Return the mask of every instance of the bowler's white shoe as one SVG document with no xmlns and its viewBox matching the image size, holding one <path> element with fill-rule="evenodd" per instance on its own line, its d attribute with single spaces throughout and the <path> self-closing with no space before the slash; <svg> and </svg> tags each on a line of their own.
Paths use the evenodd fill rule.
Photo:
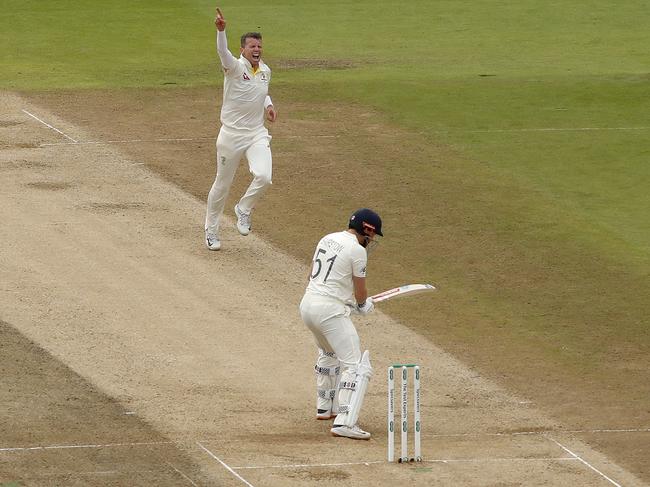
<svg viewBox="0 0 650 487">
<path fill-rule="evenodd" d="M 237 228 L 240 234 L 245 236 L 249 234 L 251 229 L 251 217 L 250 213 L 246 213 L 240 210 L 238 204 L 234 208 L 235 214 L 237 218 Z"/>
<path fill-rule="evenodd" d="M 331 433 L 333 436 L 351 438 L 351 439 L 368 440 L 370 439 L 371 435 L 370 433 L 363 430 L 357 425 L 351 427 L 344 425 L 336 426 L 336 425 L 331 428 Z"/>
<path fill-rule="evenodd" d="M 217 234 L 213 233 L 211 233 L 206 230 L 205 233 L 205 242 L 208 249 L 213 251 L 220 250 L 221 246 L 221 244 Z"/>
</svg>

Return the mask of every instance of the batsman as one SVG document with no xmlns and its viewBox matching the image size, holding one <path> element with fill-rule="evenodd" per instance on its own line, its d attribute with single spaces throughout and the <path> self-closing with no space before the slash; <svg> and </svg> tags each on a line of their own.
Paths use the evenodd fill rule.
<svg viewBox="0 0 650 487">
<path fill-rule="evenodd" d="M 348 229 L 326 235 L 319 241 L 314 254 L 308 284 L 300 305 L 301 317 L 313 335 L 318 349 L 318 356 L 315 364 L 317 396 L 317 419 L 325 420 L 334 419 L 331 433 L 335 436 L 366 440 L 372 435 L 361 429 L 357 423 L 368 383 L 372 373 L 368 350 L 361 354 L 360 341 L 357 331 L 350 317 L 351 313 L 367 314 L 373 311 L 374 304 L 366 289 L 366 272 L 368 253 L 378 242 L 378 236 L 383 236 L 381 218 L 372 210 L 364 208 L 354 212 L 348 221 Z"/>
</svg>

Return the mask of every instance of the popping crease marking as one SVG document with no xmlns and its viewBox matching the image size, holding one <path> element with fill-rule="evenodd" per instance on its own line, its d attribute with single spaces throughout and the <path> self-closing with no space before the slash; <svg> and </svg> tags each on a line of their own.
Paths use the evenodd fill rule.
<svg viewBox="0 0 650 487">
<path fill-rule="evenodd" d="M 556 440 L 548 436 L 546 436 L 549 440 L 553 442 L 573 457 L 595 472 L 608 481 L 613 485 L 617 487 L 622 487 L 621 485 L 606 475 L 595 467 L 589 463 L 560 443 Z"/>
<path fill-rule="evenodd" d="M 503 133 L 526 132 L 548 132 L 581 131 L 624 131 L 649 130 L 650 127 L 642 126 L 640 127 L 571 127 L 561 128 L 557 127 L 545 128 L 532 128 L 510 129 L 488 129 L 466 130 L 461 129 L 457 130 L 436 130 L 435 133 L 450 133 L 454 132 L 473 133 Z"/>
<path fill-rule="evenodd" d="M 78 143 L 78 141 L 71 137 L 55 127 L 42 120 L 33 114 L 24 109 L 22 109 L 23 112 L 36 120 L 51 129 L 57 132 L 73 142 L 74 144 Z"/>
<path fill-rule="evenodd" d="M 174 442 L 168 441 L 163 441 L 159 442 L 146 442 L 124 443 L 95 444 L 73 445 L 54 445 L 46 446 L 24 447 L 16 447 L 0 448 L 0 452 L 36 451 L 43 450 L 70 449 L 91 449 L 115 447 L 130 446 L 143 446 L 167 444 L 171 444 Z"/>
<path fill-rule="evenodd" d="M 212 452 L 199 442 L 197 440 L 196 444 L 202 449 L 210 456 L 217 461 L 232 474 L 238 479 L 249 487 L 255 487 L 250 483 L 240 475 L 231 467 L 224 462 Z"/>
<path fill-rule="evenodd" d="M 214 140 L 214 137 L 171 138 L 139 139 L 121 139 L 101 141 L 86 141 L 80 142 L 68 137 L 73 142 L 65 142 L 43 143 L 39 144 L 39 147 L 68 146 L 81 145 L 97 145 L 118 144 L 141 143 L 166 142 L 186 142 L 210 140 Z M 320 135 L 311 136 L 311 137 L 318 138 L 334 138 L 340 136 Z M 303 138 L 303 136 L 293 135 L 295 136 L 287 136 L 284 138 Z"/>
<path fill-rule="evenodd" d="M 380 464 L 387 463 L 384 461 L 362 461 L 358 462 L 325 463 L 307 464 L 297 464 L 275 465 L 263 465 L 241 466 L 235 466 L 231 468 L 234 470 L 243 470 L 247 469 L 251 470 L 256 469 L 263 469 L 270 468 L 274 469 L 291 468 L 308 468 L 325 467 L 348 466 L 353 466 L 362 465 L 369 466 L 373 464 Z"/>
<path fill-rule="evenodd" d="M 189 477 L 183 472 L 170 463 L 166 461 L 165 462 L 166 464 L 184 478 L 190 482 L 193 486 L 198 487 L 198 485 Z"/>
<path fill-rule="evenodd" d="M 114 140 L 100 141 L 70 142 L 46 143 L 40 144 L 40 147 L 75 145 L 103 145 L 107 144 L 130 143 L 164 142 L 181 142 L 190 141 L 213 140 L 213 137 L 199 137 L 197 138 L 167 138 L 145 139 L 130 139 Z"/>
<path fill-rule="evenodd" d="M 423 460 L 417 463 L 442 463 L 446 464 L 451 463 L 478 463 L 501 462 L 516 461 L 520 462 L 553 461 L 576 461 L 579 459 L 572 457 L 546 457 L 524 458 L 513 457 L 515 458 L 479 458 L 457 459 L 435 459 Z M 266 465 L 240 466 L 233 466 L 232 470 L 250 470 L 259 469 L 306 468 L 330 467 L 345 466 L 356 466 L 361 465 L 368 466 L 378 464 L 391 464 L 395 462 L 379 461 L 372 461 L 348 462 L 337 463 L 307 464 Z"/>
<path fill-rule="evenodd" d="M 446 434 L 431 434 L 430 437 L 465 437 L 488 436 L 520 436 L 533 435 L 543 436 L 549 433 L 578 434 L 618 433 L 645 433 L 650 432 L 650 428 L 643 428 L 635 429 L 631 428 L 627 429 L 609 429 L 603 428 L 601 429 L 564 430 L 552 430 L 552 429 L 532 431 L 508 432 L 492 432 L 494 433 L 484 432 L 452 433 Z"/>
</svg>

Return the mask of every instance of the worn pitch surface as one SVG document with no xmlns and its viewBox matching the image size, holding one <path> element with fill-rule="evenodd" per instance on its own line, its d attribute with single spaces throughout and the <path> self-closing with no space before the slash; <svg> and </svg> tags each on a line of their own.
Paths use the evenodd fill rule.
<svg viewBox="0 0 650 487">
<path fill-rule="evenodd" d="M 155 175 L 116 144 L 95 144 L 98 135 L 16 95 L 3 94 L 0 144 L 2 245 L 2 300 L 3 408 L 8 413 L 0 427 L 0 483 L 15 485 L 249 485 L 261 486 L 347 485 L 643 485 L 639 479 L 548 418 L 525 398 L 516 397 L 471 370 L 400 323 L 381 313 L 357 321 L 363 343 L 370 349 L 376 375 L 366 399 L 361 425 L 375 434 L 367 443 L 329 437 L 327 423 L 313 419 L 313 376 L 314 346 L 296 311 L 304 286 L 306 266 L 253 234 L 240 239 L 228 217 L 222 228 L 227 247 L 219 254 L 206 251 L 202 242 L 204 202 Z M 384 366 L 396 360 L 419 362 L 423 367 L 422 406 L 424 464 L 402 465 L 386 464 Z M 183 150 L 180 142 L 169 150 Z"/>
</svg>

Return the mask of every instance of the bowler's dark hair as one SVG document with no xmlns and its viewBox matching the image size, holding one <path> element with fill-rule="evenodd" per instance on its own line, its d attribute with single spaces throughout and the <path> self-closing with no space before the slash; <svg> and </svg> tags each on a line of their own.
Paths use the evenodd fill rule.
<svg viewBox="0 0 650 487">
<path fill-rule="evenodd" d="M 245 47 L 247 37 L 248 38 L 253 38 L 262 41 L 262 37 L 261 33 L 257 32 L 250 32 L 243 34 L 241 37 L 241 47 Z"/>
</svg>

